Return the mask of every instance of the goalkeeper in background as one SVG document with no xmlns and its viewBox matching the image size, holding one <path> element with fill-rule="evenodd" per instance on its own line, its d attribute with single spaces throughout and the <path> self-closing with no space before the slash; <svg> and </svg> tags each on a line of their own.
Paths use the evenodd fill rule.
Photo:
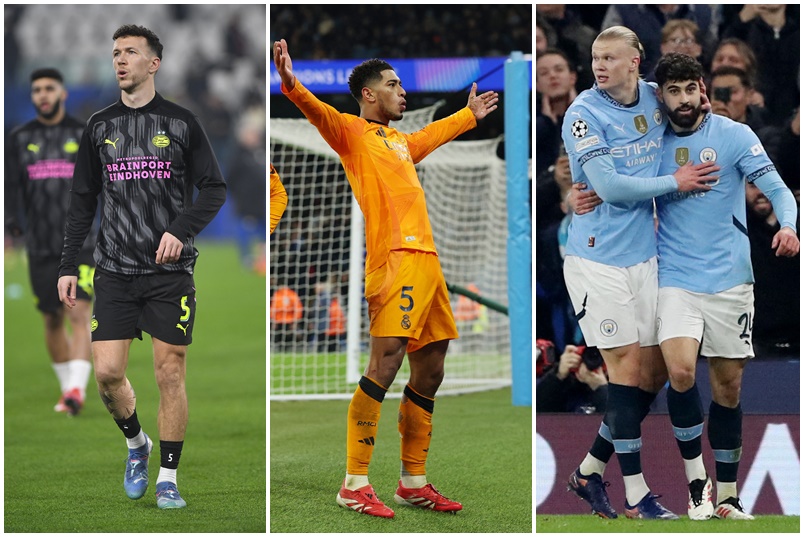
<svg viewBox="0 0 804 537">
<path fill-rule="evenodd" d="M 399 504 L 450 512 L 461 510 L 462 505 L 443 496 L 426 480 L 425 465 L 431 437 L 434 398 L 444 376 L 444 363 L 449 341 L 458 337 L 446 285 L 435 248 L 423 191 L 414 166 L 432 151 L 470 129 L 497 108 L 498 94 L 490 91 L 477 96 L 475 83 L 470 92 L 467 107 L 412 134 L 404 134 L 389 126 L 389 122 L 400 120 L 406 108 L 405 91 L 391 64 L 374 58 L 356 66 L 349 78 L 349 90 L 359 103 L 360 115 L 341 113 L 316 98 L 295 78 L 285 39 L 274 43 L 274 62 L 282 81 L 282 92 L 298 107 L 340 157 L 344 170 L 365 218 L 367 256 L 365 290 L 369 308 L 371 342 L 369 363 L 349 405 L 347 424 L 347 472 L 335 501 L 340 505 L 368 515 L 391 518 L 395 513 L 378 499 L 367 477 L 377 431 L 381 404 L 407 352 L 411 374 L 400 403 L 398 425 L 401 441 L 401 477 L 394 499 Z"/>
</svg>

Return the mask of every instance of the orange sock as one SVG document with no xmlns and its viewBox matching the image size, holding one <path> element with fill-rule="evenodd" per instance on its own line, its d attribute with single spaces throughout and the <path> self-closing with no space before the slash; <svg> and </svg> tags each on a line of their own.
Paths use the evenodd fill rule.
<svg viewBox="0 0 804 537">
<path fill-rule="evenodd" d="M 425 475 L 425 465 L 430 445 L 432 428 L 432 414 L 434 407 L 434 399 L 420 395 L 407 385 L 404 390 L 404 395 L 400 404 L 398 423 L 398 428 L 401 438 L 401 451 L 402 475 L 421 476 Z"/>
<path fill-rule="evenodd" d="M 383 387 L 370 378 L 363 376 L 360 381 L 349 406 L 347 422 L 347 474 L 356 475 L 368 475 L 368 466 L 372 456 L 381 408 L 381 404 L 388 389 Z"/>
</svg>

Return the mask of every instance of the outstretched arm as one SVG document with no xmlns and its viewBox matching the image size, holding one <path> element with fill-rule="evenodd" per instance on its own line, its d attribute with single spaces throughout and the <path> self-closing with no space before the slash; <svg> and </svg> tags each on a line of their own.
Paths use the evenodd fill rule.
<svg viewBox="0 0 804 537">
<path fill-rule="evenodd" d="M 288 51 L 285 39 L 281 39 L 274 43 L 274 63 L 277 70 L 280 75 L 283 84 L 288 90 L 292 90 L 295 85 L 295 76 L 292 70 L 292 61 Z"/>
<path fill-rule="evenodd" d="M 476 95 L 477 84 L 473 82 L 467 105 L 469 107 L 475 117 L 478 121 L 484 118 L 490 113 L 497 109 L 498 95 L 494 90 L 486 92 L 480 95 Z"/>
</svg>

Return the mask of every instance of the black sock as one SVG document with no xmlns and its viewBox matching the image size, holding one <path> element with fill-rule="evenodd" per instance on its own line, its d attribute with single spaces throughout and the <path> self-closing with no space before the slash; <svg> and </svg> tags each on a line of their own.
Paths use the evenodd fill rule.
<svg viewBox="0 0 804 537">
<path fill-rule="evenodd" d="M 708 430 L 708 437 L 716 463 L 716 473 L 717 481 L 727 483 L 736 482 L 742 447 L 742 413 L 740 405 L 733 409 L 722 406 L 713 401 L 710 403 Z"/>
<path fill-rule="evenodd" d="M 686 392 L 678 392 L 670 386 L 667 392 L 667 403 L 674 434 L 682 457 L 687 460 L 695 459 L 702 454 L 702 437 L 704 417 L 702 405 L 696 383 Z"/>
<path fill-rule="evenodd" d="M 632 387 L 610 383 L 607 416 L 613 442 L 623 476 L 641 474 L 641 462 L 640 457 L 641 443 L 641 409 L 639 403 L 639 391 L 638 387 Z"/>
<path fill-rule="evenodd" d="M 136 411 L 135 409 L 130 417 L 122 420 L 114 420 L 117 425 L 121 430 L 126 438 L 129 439 L 135 438 L 141 431 L 141 427 L 137 415 Z"/>
<path fill-rule="evenodd" d="M 176 442 L 160 440 L 160 445 L 161 461 L 160 466 L 164 468 L 176 470 L 178 466 L 183 446 L 183 441 Z"/>
</svg>

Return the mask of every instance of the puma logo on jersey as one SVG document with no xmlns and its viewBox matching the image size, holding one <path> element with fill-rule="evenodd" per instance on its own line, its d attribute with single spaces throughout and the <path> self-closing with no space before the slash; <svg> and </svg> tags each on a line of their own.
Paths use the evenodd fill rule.
<svg viewBox="0 0 804 537">
<path fill-rule="evenodd" d="M 32 143 L 29 143 L 26 149 L 31 152 L 36 153 L 40 152 L 40 146 L 36 144 Z"/>
<path fill-rule="evenodd" d="M 176 327 L 182 330 L 185 336 L 186 336 L 187 326 L 182 326 L 181 324 L 177 324 Z"/>
<path fill-rule="evenodd" d="M 119 139 L 119 137 L 114 140 L 116 141 L 110 141 L 109 139 L 105 139 L 104 142 L 106 144 L 112 145 L 114 149 L 115 148 L 116 150 L 116 143 Z"/>
</svg>

